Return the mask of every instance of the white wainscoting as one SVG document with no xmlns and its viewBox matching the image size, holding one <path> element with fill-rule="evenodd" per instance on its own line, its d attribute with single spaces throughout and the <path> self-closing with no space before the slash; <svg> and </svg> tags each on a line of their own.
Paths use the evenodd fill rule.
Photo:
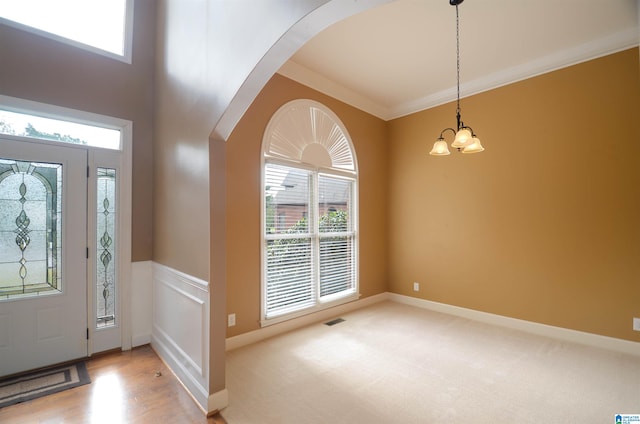
<svg viewBox="0 0 640 424">
<path fill-rule="evenodd" d="M 151 344 L 154 349 L 172 370 L 203 409 L 207 411 L 209 393 L 208 389 L 209 339 L 209 286 L 207 282 L 154 262 L 153 267 L 153 318 Z"/>
<path fill-rule="evenodd" d="M 152 321 L 152 261 L 142 261 L 131 263 L 131 302 L 130 306 L 131 310 L 131 334 L 132 338 L 131 343 L 133 347 L 140 346 L 151 343 Z"/>
</svg>

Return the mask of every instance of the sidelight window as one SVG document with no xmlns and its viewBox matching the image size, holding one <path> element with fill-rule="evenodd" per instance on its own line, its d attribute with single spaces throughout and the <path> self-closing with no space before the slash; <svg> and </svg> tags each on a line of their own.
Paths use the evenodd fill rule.
<svg viewBox="0 0 640 424">
<path fill-rule="evenodd" d="M 96 274 L 95 278 L 96 284 L 96 320 L 98 328 L 116 325 L 116 274 L 115 270 L 116 260 L 115 242 L 116 234 L 116 169 L 98 168 L 96 185 L 97 201 L 96 209 L 97 213 L 96 222 L 97 240 L 95 264 Z"/>
</svg>

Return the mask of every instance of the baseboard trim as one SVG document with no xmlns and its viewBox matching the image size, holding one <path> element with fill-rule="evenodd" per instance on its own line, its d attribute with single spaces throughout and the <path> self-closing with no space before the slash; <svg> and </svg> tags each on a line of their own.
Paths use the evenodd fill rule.
<svg viewBox="0 0 640 424">
<path fill-rule="evenodd" d="M 329 319 L 345 313 L 378 303 L 388 299 L 388 293 L 382 293 L 377 295 L 372 296 L 344 304 L 279 323 L 226 339 L 226 350 L 228 351 L 261 341 L 274 336 L 302 327 Z"/>
<path fill-rule="evenodd" d="M 149 344 L 151 343 L 151 334 L 142 334 L 144 335 L 133 336 L 132 339 L 132 347 L 137 347 Z"/>
<path fill-rule="evenodd" d="M 151 294 L 153 289 L 153 280 L 152 261 L 143 261 L 139 262 L 132 262 L 131 267 L 131 286 L 130 291 L 131 299 L 130 303 L 131 331 L 130 330 L 132 347 L 142 346 L 151 342 L 152 321 L 153 307 Z"/>
<path fill-rule="evenodd" d="M 208 396 L 208 401 L 207 416 L 212 415 L 221 410 L 227 407 L 229 403 L 229 396 L 228 391 L 225 387 L 225 389 L 219 391 Z"/>
<path fill-rule="evenodd" d="M 173 373 L 177 378 L 185 389 L 200 407 L 203 411 L 208 403 L 208 390 L 198 381 L 194 378 L 192 373 L 181 362 L 183 358 L 177 357 L 169 346 L 161 339 L 154 335 L 152 339 L 151 345 L 154 351 Z"/>
<path fill-rule="evenodd" d="M 387 293 L 389 300 L 400 303 L 434 311 L 461 317 L 476 321 L 522 331 L 561 340 L 636 356 L 640 356 L 640 343 L 604 336 L 532 322 L 474 310 L 393 293 Z"/>
</svg>

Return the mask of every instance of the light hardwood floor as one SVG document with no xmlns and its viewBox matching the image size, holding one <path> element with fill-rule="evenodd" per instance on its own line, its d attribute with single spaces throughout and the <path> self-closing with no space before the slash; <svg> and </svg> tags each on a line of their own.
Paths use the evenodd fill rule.
<svg viewBox="0 0 640 424">
<path fill-rule="evenodd" d="M 155 424 L 168 423 L 205 423 L 222 424 L 227 422 L 218 414 L 208 419 L 166 366 L 149 346 L 143 346 L 127 352 L 115 352 L 97 356 L 87 360 L 87 368 L 93 383 L 38 399 L 0 409 L 0 423 L 25 424 L 38 423 L 42 424 L 63 423 L 151 423 Z"/>
</svg>

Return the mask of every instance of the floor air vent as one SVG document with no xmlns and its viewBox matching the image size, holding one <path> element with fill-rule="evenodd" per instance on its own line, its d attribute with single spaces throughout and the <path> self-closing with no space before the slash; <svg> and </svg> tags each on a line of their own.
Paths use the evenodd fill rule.
<svg viewBox="0 0 640 424">
<path fill-rule="evenodd" d="M 344 319 L 340 318 L 336 318 L 336 319 L 329 321 L 325 323 L 324 324 L 328 326 L 332 326 L 336 324 L 338 324 L 345 321 Z"/>
</svg>

